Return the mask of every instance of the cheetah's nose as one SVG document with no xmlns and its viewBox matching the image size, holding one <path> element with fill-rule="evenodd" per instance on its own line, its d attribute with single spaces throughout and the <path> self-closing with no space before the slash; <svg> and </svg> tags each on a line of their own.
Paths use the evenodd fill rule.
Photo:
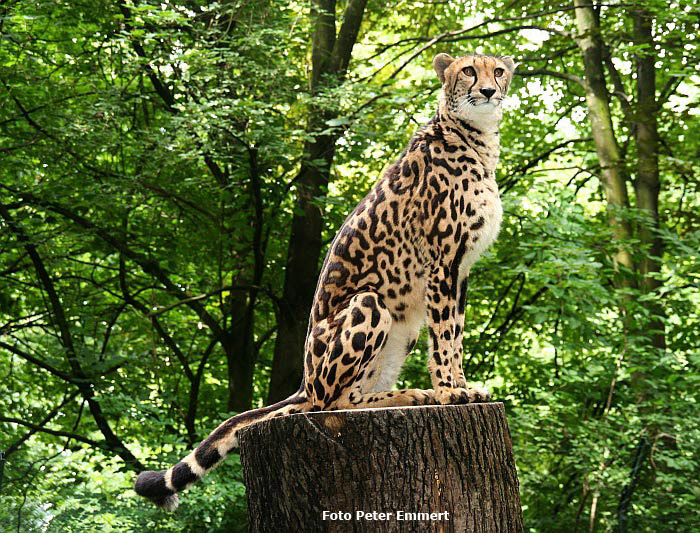
<svg viewBox="0 0 700 533">
<path fill-rule="evenodd" d="M 496 91 L 495 89 L 491 88 L 482 88 L 481 87 L 480 92 L 488 98 L 490 98 Z"/>
</svg>

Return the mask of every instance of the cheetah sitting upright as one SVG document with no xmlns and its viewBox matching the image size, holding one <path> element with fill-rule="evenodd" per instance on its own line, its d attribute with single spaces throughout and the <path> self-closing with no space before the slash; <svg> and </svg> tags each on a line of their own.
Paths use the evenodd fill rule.
<svg viewBox="0 0 700 533">
<path fill-rule="evenodd" d="M 240 414 L 224 422 L 184 459 L 168 470 L 141 472 L 134 487 L 137 493 L 170 510 L 177 508 L 177 493 L 194 483 L 237 447 L 237 433 L 242 427 L 273 416 L 317 410 L 477 402 L 489 399 L 486 391 L 467 387 L 462 368 L 462 339 L 467 280 L 470 267 L 498 235 L 502 213 L 495 173 L 499 155 L 499 123 L 502 117 L 502 104 L 515 68 L 512 58 L 475 55 L 453 58 L 446 54 L 437 54 L 432 63 L 442 84 L 437 114 L 413 136 L 408 147 L 345 221 L 330 247 L 321 270 L 311 312 L 305 348 L 304 377 L 298 393 L 274 405 Z M 430 339 L 429 368 L 433 390 L 391 390 L 427 318 Z"/>
</svg>

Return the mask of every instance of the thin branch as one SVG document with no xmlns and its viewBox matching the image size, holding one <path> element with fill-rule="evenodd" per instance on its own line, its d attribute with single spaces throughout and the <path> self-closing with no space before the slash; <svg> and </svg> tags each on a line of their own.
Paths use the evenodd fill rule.
<svg viewBox="0 0 700 533">
<path fill-rule="evenodd" d="M 62 371 L 57 369 L 50 365 L 16 347 L 2 341 L 0 341 L 0 347 L 14 354 L 32 364 L 47 371 L 65 381 L 72 384 L 76 383 L 72 377 Z"/>
<path fill-rule="evenodd" d="M 90 439 L 79 434 L 74 433 L 61 430 L 56 430 L 43 427 L 41 424 L 36 424 L 12 417 L 0 416 L 0 422 L 11 423 L 16 424 L 30 428 L 38 432 L 46 433 L 52 435 L 62 437 L 67 437 L 90 445 L 97 448 L 103 449 L 107 449 L 111 451 L 115 451 L 113 447 L 109 446 L 106 442 L 100 442 Z M 143 469 L 143 466 L 138 468 Z"/>
<path fill-rule="evenodd" d="M 77 379 L 75 383 L 82 395 L 87 401 L 92 415 L 108 446 L 117 452 L 130 468 L 143 469 L 142 465 L 117 436 L 112 429 L 102 410 L 100 403 L 95 398 L 95 394 L 89 378 L 80 365 L 67 318 L 62 304 L 52 280 L 37 249 L 25 232 L 6 208 L 4 204 L 0 203 L 0 216 L 5 220 L 11 231 L 26 251 L 33 263 L 36 274 L 48 297 L 52 314 L 57 327 L 60 341 L 65 350 L 65 356 L 72 371 Z"/>
<path fill-rule="evenodd" d="M 111 234 L 106 230 L 68 208 L 57 203 L 44 200 L 30 193 L 18 191 L 3 185 L 1 186 L 24 199 L 30 200 L 34 205 L 39 206 L 61 215 L 71 220 L 79 226 L 93 232 L 105 242 L 141 267 L 144 272 L 156 278 L 166 289 L 170 294 L 181 300 L 191 297 L 173 282 L 166 271 L 155 261 L 132 249 L 123 241 Z M 186 303 L 212 331 L 215 335 L 222 337 L 224 333 L 215 318 L 196 300 L 191 300 Z"/>
<path fill-rule="evenodd" d="M 515 71 L 516 76 L 524 77 L 547 76 L 556 78 L 571 82 L 575 82 L 585 89 L 587 88 L 587 84 L 584 79 L 576 75 L 565 72 L 552 71 L 547 69 L 535 69 L 527 71 Z"/>
<path fill-rule="evenodd" d="M 266 330 L 255 343 L 255 352 L 258 353 L 264 344 L 277 330 L 277 325 Z"/>
<path fill-rule="evenodd" d="M 571 37 L 570 33 L 543 26 L 529 25 L 522 25 L 505 28 L 475 35 L 464 35 L 470 32 L 494 22 L 489 20 L 468 28 L 443 33 L 431 39 L 416 51 L 397 68 L 387 79 L 392 79 L 421 54 L 438 43 L 443 42 L 457 42 L 471 40 L 486 39 L 500 35 L 530 29 L 534 29 L 565 36 Z"/>
<path fill-rule="evenodd" d="M 684 79 L 680 76 L 671 76 L 666 82 L 657 99 L 659 110 L 662 106 L 677 89 Z"/>
<path fill-rule="evenodd" d="M 229 285 L 202 294 L 183 299 L 169 305 L 148 313 L 148 316 L 155 317 L 167 312 L 181 305 L 208 298 L 214 295 L 227 291 L 239 290 L 243 291 L 260 290 L 261 286 L 251 285 Z"/>
<path fill-rule="evenodd" d="M 57 406 L 46 414 L 46 415 L 37 425 L 37 427 L 33 428 L 19 439 L 9 446 L 3 453 L 3 459 L 5 459 L 17 450 L 25 442 L 33 435 L 40 431 L 39 427 L 43 427 L 57 415 L 63 407 L 81 393 L 77 390 L 70 394 Z"/>
<path fill-rule="evenodd" d="M 613 83 L 614 91 L 613 93 L 620 102 L 625 118 L 631 123 L 633 111 L 629 96 L 627 94 L 620 75 L 612 60 L 609 48 L 605 46 L 603 51 L 604 55 L 604 61 Z"/>
<path fill-rule="evenodd" d="M 548 158 L 552 154 L 562 148 L 575 143 L 587 142 L 592 140 L 589 136 L 584 138 L 576 138 L 563 141 L 555 145 L 525 164 L 515 169 L 512 174 L 523 174 L 535 166 L 540 162 Z"/>
<path fill-rule="evenodd" d="M 194 376 L 190 368 L 186 357 L 170 334 L 168 333 L 155 316 L 150 316 L 151 324 L 165 343 L 173 352 L 181 364 L 187 378 L 191 383 L 194 380 Z M 123 255 L 120 254 L 119 262 L 120 266 L 119 282 L 125 301 L 149 318 L 149 310 L 144 304 L 132 297 L 128 290 L 126 283 L 125 261 Z"/>
<path fill-rule="evenodd" d="M 154 192 L 163 197 L 172 199 L 176 202 L 179 202 L 185 205 L 191 209 L 198 212 L 208 218 L 209 220 L 216 221 L 216 217 L 211 213 L 199 205 L 194 201 L 187 199 L 176 193 L 168 191 L 157 185 L 152 184 L 144 180 L 139 178 L 137 182 L 144 187 Z"/>
<path fill-rule="evenodd" d="M 164 102 L 167 110 L 172 113 L 176 113 L 178 111 L 174 108 L 175 100 L 170 90 L 160 80 L 149 63 L 145 62 L 145 69 L 148 77 L 155 90 Z M 125 4 L 120 2 L 119 8 L 124 18 L 124 26 L 129 35 L 130 40 L 134 49 L 138 56 L 145 60 L 148 60 L 147 54 L 138 40 L 132 37 L 133 28 L 131 24 L 131 12 Z"/>
<path fill-rule="evenodd" d="M 124 3 L 120 1 L 119 8 L 125 20 L 125 27 L 129 34 L 129 38 L 135 51 L 139 57 L 146 61 L 145 66 L 146 73 L 153 87 L 165 105 L 166 111 L 173 115 L 177 115 L 179 111 L 175 106 L 175 100 L 173 95 L 166 85 L 159 78 L 148 62 L 148 57 L 141 43 L 132 35 L 133 29 L 131 25 L 132 16 L 129 7 Z M 209 153 L 203 150 L 203 158 L 206 165 L 214 177 L 221 186 L 228 186 L 228 173 L 220 167 Z M 203 149 L 203 143 L 198 139 L 196 143 L 198 147 Z"/>
<path fill-rule="evenodd" d="M 48 107 L 55 108 L 57 104 L 76 98 L 97 94 L 95 90 L 88 91 L 67 96 L 53 100 L 44 104 L 38 105 L 27 109 L 19 115 L 14 116 L 0 122 L 0 127 L 12 122 L 17 121 L 20 117 L 25 118 L 26 114 L 30 114 Z"/>
<path fill-rule="evenodd" d="M 196 419 L 199 395 L 203 374 L 208 360 L 217 342 L 216 339 L 212 339 L 205 350 L 199 363 L 193 380 L 191 381 L 188 405 L 188 409 L 185 418 L 185 425 L 188 435 L 189 444 L 194 445 L 197 439 L 194 423 Z"/>
</svg>

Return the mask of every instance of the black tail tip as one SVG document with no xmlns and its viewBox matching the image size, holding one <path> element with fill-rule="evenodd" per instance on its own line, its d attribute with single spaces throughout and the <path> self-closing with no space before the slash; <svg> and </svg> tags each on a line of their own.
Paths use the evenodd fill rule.
<svg viewBox="0 0 700 533">
<path fill-rule="evenodd" d="M 135 482 L 134 487 L 136 493 L 150 500 L 158 506 L 172 512 L 177 509 L 178 503 L 178 498 L 177 494 L 166 486 L 165 479 L 165 471 L 144 471 L 139 474 Z"/>
</svg>

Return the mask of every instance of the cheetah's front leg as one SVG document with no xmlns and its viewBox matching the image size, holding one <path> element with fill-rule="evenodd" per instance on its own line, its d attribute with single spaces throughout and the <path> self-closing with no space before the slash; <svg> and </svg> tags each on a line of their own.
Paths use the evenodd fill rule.
<svg viewBox="0 0 700 533">
<path fill-rule="evenodd" d="M 428 364 L 437 401 L 442 404 L 469 403 L 489 400 L 489 393 L 482 389 L 466 388 L 463 374 L 461 372 L 461 359 L 462 355 L 461 336 L 462 323 L 458 324 L 458 320 L 463 320 L 463 312 L 459 312 L 459 291 L 457 275 L 447 267 L 442 265 L 435 268 L 431 274 L 427 284 L 426 299 L 431 349 Z M 457 367 L 460 372 L 454 372 Z"/>
<path fill-rule="evenodd" d="M 454 387 L 467 388 L 466 380 L 463 369 L 463 337 L 466 299 L 468 286 L 468 271 L 459 282 L 457 288 L 457 314 L 454 324 L 455 330 L 453 338 L 453 347 L 452 368 L 454 383 Z"/>
</svg>

